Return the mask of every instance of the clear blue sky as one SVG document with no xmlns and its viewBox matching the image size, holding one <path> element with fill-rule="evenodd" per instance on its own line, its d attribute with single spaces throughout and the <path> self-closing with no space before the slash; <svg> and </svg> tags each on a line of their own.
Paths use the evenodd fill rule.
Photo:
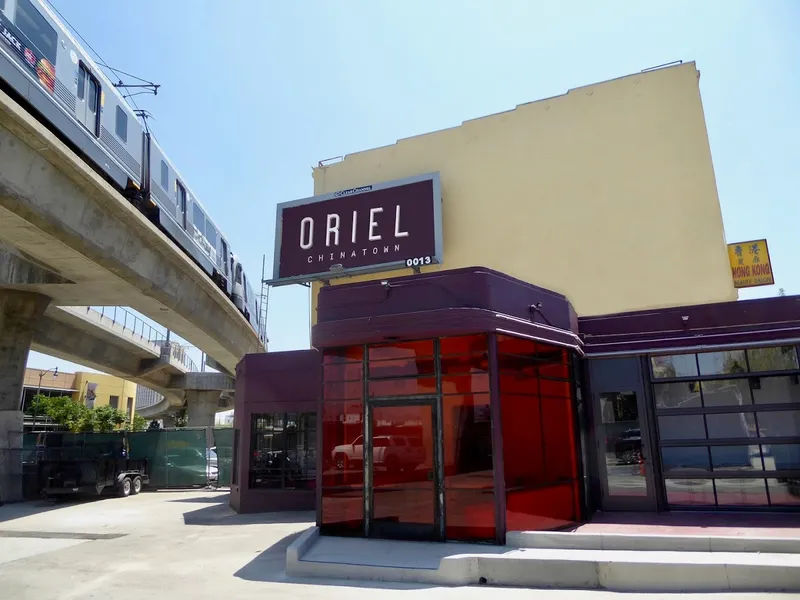
<svg viewBox="0 0 800 600">
<path fill-rule="evenodd" d="M 695 61 L 701 72 L 700 85 L 728 242 L 768 237 L 777 285 L 742 291 L 741 299 L 776 294 L 779 286 L 789 294 L 800 294 L 800 200 L 800 109 L 800 1 L 574 2 L 431 0 L 376 1 L 168 0 L 113 2 L 106 0 L 50 0 L 111 65 L 163 85 L 157 97 L 137 96 L 136 101 L 155 115 L 152 127 L 164 147 L 242 258 L 255 281 L 260 274 L 262 254 L 271 265 L 275 203 L 313 194 L 311 167 L 322 159 L 391 143 L 397 139 L 440 129 L 537 99 L 564 93 L 570 88 L 621 76 L 674 60 Z M 294 286 L 272 290 L 268 328 L 271 351 L 301 348 L 308 346 L 308 291 Z M 49 366 L 60 361 L 34 356 L 35 366 Z"/>
</svg>

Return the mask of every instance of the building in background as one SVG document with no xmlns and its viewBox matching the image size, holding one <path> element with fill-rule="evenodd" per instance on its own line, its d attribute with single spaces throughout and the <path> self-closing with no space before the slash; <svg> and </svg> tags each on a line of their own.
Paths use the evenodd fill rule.
<svg viewBox="0 0 800 600">
<path fill-rule="evenodd" d="M 313 170 L 315 196 L 277 205 L 274 284 L 312 284 L 312 350 L 247 355 L 237 366 L 231 506 L 239 512 L 316 509 L 321 534 L 505 543 L 507 532 L 572 527 L 596 512 L 653 512 L 684 509 L 792 512 L 800 508 L 800 296 L 737 301 L 737 287 L 773 283 L 765 239 L 726 244 L 695 64 L 689 63 L 639 73 L 588 86 L 439 131 L 351 155 Z"/>
<path fill-rule="evenodd" d="M 51 371 L 27 368 L 25 374 L 23 392 L 23 410 L 26 410 L 33 398 L 38 392 L 47 396 L 70 396 L 76 401 L 83 403 L 89 408 L 109 405 L 125 413 L 131 420 L 135 412 L 135 399 L 137 395 L 137 384 L 112 375 L 84 372 L 55 374 Z"/>
</svg>

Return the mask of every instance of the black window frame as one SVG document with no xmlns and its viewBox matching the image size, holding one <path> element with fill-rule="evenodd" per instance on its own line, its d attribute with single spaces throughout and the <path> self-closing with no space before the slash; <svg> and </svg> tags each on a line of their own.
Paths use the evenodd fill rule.
<svg viewBox="0 0 800 600">
<path fill-rule="evenodd" d="M 248 488 L 253 489 L 288 489 L 311 490 L 316 488 L 317 436 L 317 412 L 312 410 L 293 412 L 256 413 L 251 415 L 251 429 L 250 450 L 248 466 Z M 279 435 L 274 432 L 277 422 L 282 423 Z M 280 434 L 280 443 L 276 445 L 272 443 Z M 302 441 L 302 460 L 298 461 Z M 264 443 L 268 438 L 270 440 L 269 449 Z M 292 435 L 295 439 L 295 446 L 291 444 Z M 290 424 L 295 423 L 294 429 L 290 431 Z M 286 456 L 291 456 L 287 462 Z M 293 452 L 295 459 L 291 458 Z"/>
<path fill-rule="evenodd" d="M 119 409 L 119 396 L 114 395 L 110 395 L 108 405 L 117 410 Z"/>
<path fill-rule="evenodd" d="M 765 484 L 767 503 L 763 505 L 752 505 L 752 509 L 792 509 L 790 505 L 773 502 L 770 489 L 770 480 L 780 481 L 800 479 L 800 468 L 768 469 L 767 462 L 772 446 L 800 444 L 800 428 L 795 435 L 777 436 L 761 436 L 762 429 L 759 423 L 759 413 L 800 411 L 800 402 L 789 402 L 756 403 L 754 393 L 762 379 L 788 377 L 793 381 L 800 376 L 800 345 L 789 343 L 773 343 L 754 346 L 741 346 L 691 352 L 667 352 L 648 354 L 646 362 L 654 415 L 655 440 L 659 451 L 662 484 L 666 490 L 667 480 L 709 480 L 713 483 L 714 499 L 717 507 L 741 508 L 741 505 L 724 504 L 717 493 L 716 480 L 750 479 Z M 704 381 L 744 380 L 748 381 L 749 403 L 724 405 L 706 405 Z M 758 446 L 762 468 L 734 470 L 715 469 L 712 448 Z M 698 383 L 701 399 L 700 406 L 672 408 L 656 407 L 657 386 L 671 383 Z M 671 469 L 667 472 L 667 466 L 663 461 L 662 448 L 706 447 L 710 471 Z M 746 363 L 744 371 L 701 376 L 699 355 L 714 351 L 731 351 L 744 350 Z M 705 429 L 705 438 L 663 439 L 658 422 L 661 416 L 701 416 Z M 749 422 L 753 423 L 754 431 L 735 437 L 710 438 L 707 416 L 740 414 Z M 786 348 L 793 347 L 795 368 L 763 370 L 754 370 L 750 360 L 751 352 L 771 348 Z M 653 359 L 659 356 L 668 356 L 683 355 L 694 356 L 697 375 L 681 377 L 655 377 Z M 673 504 L 669 506 L 684 509 L 693 505 Z M 698 509 L 706 508 L 710 505 L 698 505 Z"/>
<path fill-rule="evenodd" d="M 125 143 L 127 143 L 128 138 L 128 116 L 122 106 L 117 104 L 115 112 L 115 135 Z M 123 132 L 120 132 L 121 128 Z M 122 123 L 123 127 L 120 126 Z"/>
</svg>

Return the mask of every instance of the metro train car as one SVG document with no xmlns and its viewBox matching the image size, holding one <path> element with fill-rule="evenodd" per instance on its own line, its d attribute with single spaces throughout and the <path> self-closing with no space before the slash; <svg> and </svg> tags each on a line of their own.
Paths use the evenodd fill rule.
<svg viewBox="0 0 800 600">
<path fill-rule="evenodd" d="M 77 153 L 126 198 L 171 238 L 174 243 L 200 266 L 245 316 L 265 343 L 265 334 L 259 320 L 261 314 L 259 302 L 242 266 L 227 240 L 149 130 L 143 125 L 115 86 L 55 15 L 43 0 L 0 0 L 0 87 L 20 102 L 49 129 Z"/>
</svg>

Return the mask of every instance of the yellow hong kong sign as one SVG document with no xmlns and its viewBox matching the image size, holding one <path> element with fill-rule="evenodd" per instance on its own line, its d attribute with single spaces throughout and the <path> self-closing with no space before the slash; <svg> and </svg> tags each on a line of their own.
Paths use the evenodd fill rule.
<svg viewBox="0 0 800 600">
<path fill-rule="evenodd" d="M 766 239 L 728 244 L 729 257 L 735 288 L 751 287 L 774 284 L 774 278 L 771 266 Z"/>
</svg>

